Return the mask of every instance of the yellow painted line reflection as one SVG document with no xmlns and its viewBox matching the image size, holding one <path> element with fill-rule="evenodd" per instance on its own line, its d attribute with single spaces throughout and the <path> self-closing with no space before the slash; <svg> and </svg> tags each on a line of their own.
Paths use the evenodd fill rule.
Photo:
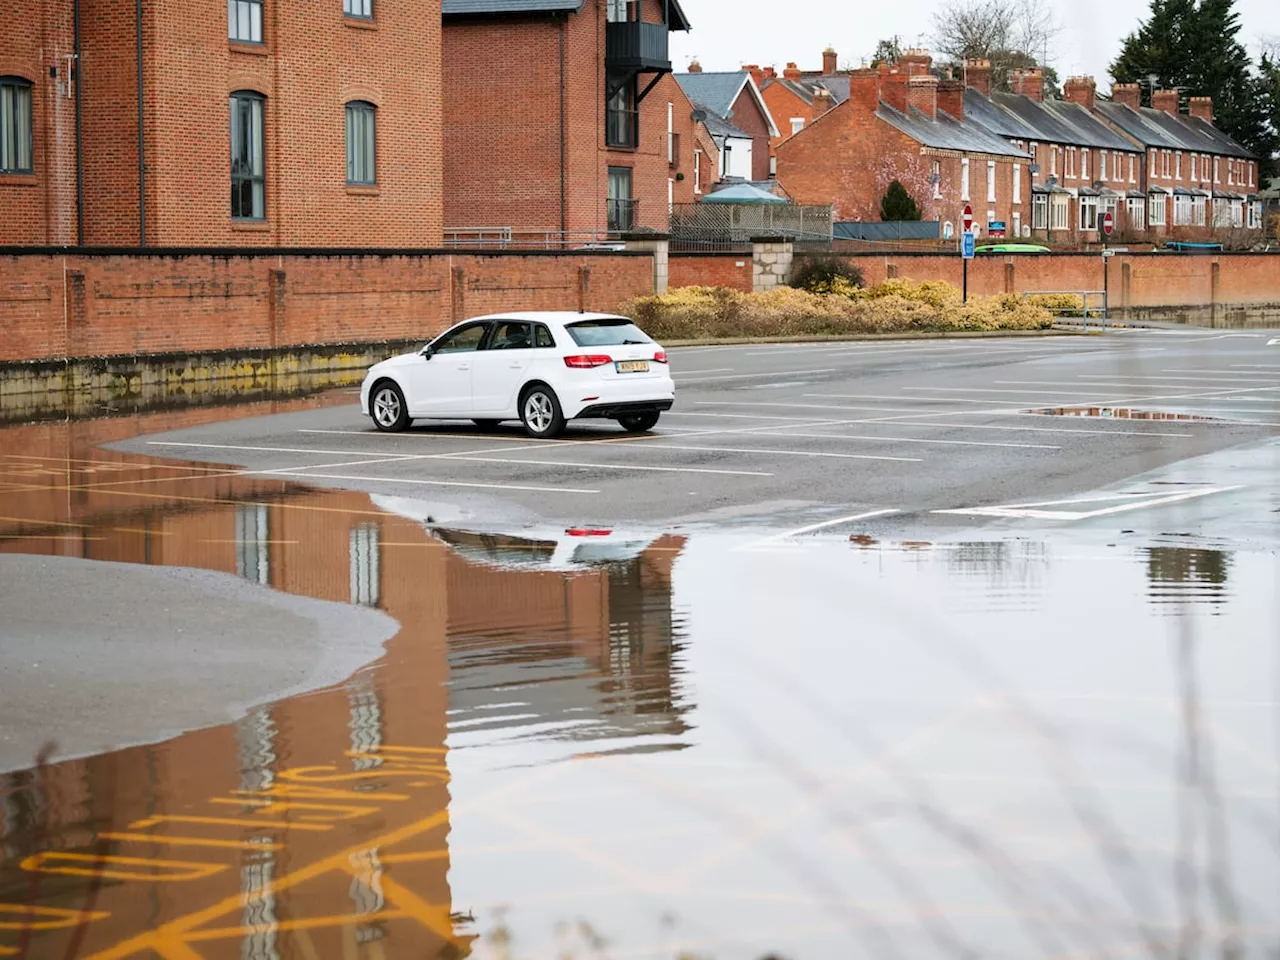
<svg viewBox="0 0 1280 960">
<path fill-rule="evenodd" d="M 301 541 L 293 540 L 264 540 L 249 538 L 235 538 L 225 539 L 205 538 L 197 542 L 212 544 L 244 544 L 267 545 L 297 545 Z"/>
<path fill-rule="evenodd" d="M 420 863 L 446 859 L 450 856 L 450 851 L 446 848 L 415 853 L 381 855 L 380 860 L 385 865 Z M 541 849 L 543 845 L 537 845 L 536 849 Z"/>
<path fill-rule="evenodd" d="M 210 799 L 209 803 L 236 806 L 257 806 L 263 808 L 256 812 L 263 815 L 269 815 L 279 812 L 301 811 L 308 812 L 333 811 L 333 816 L 315 816 L 305 815 L 301 818 L 305 821 L 349 820 L 379 812 L 379 807 L 363 807 L 328 804 L 298 803 L 285 800 L 259 800 L 216 797 Z M 289 823 L 296 824 L 296 820 Z"/>
<path fill-rule="evenodd" d="M 258 820 L 180 815 L 159 815 L 132 822 L 128 827 L 133 830 L 144 829 L 163 823 L 176 823 L 249 827 L 256 829 L 268 828 L 291 829 L 302 831 L 324 832 L 332 829 L 331 825 L 304 824 L 285 822 L 272 823 L 268 820 Z"/>
<path fill-rule="evenodd" d="M 54 520 L 28 516 L 21 517 L 0 515 L 0 521 L 14 522 L 19 523 L 36 523 L 47 526 L 60 526 L 78 529 L 87 529 L 90 525 L 88 524 Z"/>
<path fill-rule="evenodd" d="M 287 933 L 354 925 L 378 921 L 410 918 L 412 914 L 399 910 L 386 910 L 371 914 L 354 915 L 350 914 L 330 915 L 248 926 L 223 927 L 194 931 L 183 936 L 187 942 L 196 942 L 245 937 L 273 933 Z"/>
<path fill-rule="evenodd" d="M 98 536 L 89 536 L 74 534 L 1 534 L 0 539 L 13 541 L 26 540 L 49 541 L 63 540 L 76 543 L 102 541 L 109 538 Z"/>
<path fill-rule="evenodd" d="M 264 850 L 274 851 L 283 849 L 283 844 L 254 840 L 235 841 L 207 838 L 149 834 L 138 834 L 123 832 L 104 832 L 97 835 L 101 839 L 162 845 L 187 846 L 229 849 Z"/>
<path fill-rule="evenodd" d="M 84 911 L 28 904 L 0 903 L 0 930 L 29 931 L 41 931 L 70 928 L 108 917 L 111 913 L 102 911 Z M 5 915 L 15 915 L 23 918 L 15 922 L 3 919 Z M 44 917 L 53 919 L 34 920 L 35 917 Z"/>
<path fill-rule="evenodd" d="M 112 527 L 111 530 L 115 532 L 130 533 L 140 534 L 150 536 L 170 536 L 175 535 L 175 531 L 156 529 L 125 527 Z"/>
<path fill-rule="evenodd" d="M 161 938 L 154 943 L 154 951 L 164 960 L 203 960 L 203 958 L 181 940 L 174 938 Z"/>
<path fill-rule="evenodd" d="M 20 864 L 21 869 L 32 872 L 150 882 L 179 882 L 203 879 L 229 869 L 226 864 L 129 857 L 110 855 L 82 854 L 54 851 L 47 851 L 26 858 Z M 150 868 L 146 871 L 140 870 L 114 869 L 131 867 Z M 157 869 L 171 872 L 157 874 Z M 91 866 L 74 866 L 74 864 L 87 864 Z"/>
</svg>

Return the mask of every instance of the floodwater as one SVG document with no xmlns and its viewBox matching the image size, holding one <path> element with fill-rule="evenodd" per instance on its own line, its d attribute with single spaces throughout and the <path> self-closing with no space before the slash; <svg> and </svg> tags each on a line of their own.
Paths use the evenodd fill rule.
<svg viewBox="0 0 1280 960">
<path fill-rule="evenodd" d="M 272 591 L 382 610 L 399 624 L 381 656 L 336 686 L 256 708 L 238 720 L 160 742 L 0 775 L 0 957 L 304 960 L 460 957 L 501 958 L 1022 957 L 1273 956 L 1280 936 L 1280 566 L 1274 554 L 1165 543 L 1114 546 L 1029 540 L 881 542 L 870 536 L 785 542 L 710 529 L 610 531 L 435 529 L 424 505 L 100 450 L 100 443 L 189 424 L 203 412 L 36 426 L 0 432 L 0 551 L 216 570 Z M 238 408 L 242 416 L 295 408 L 296 404 Z"/>
</svg>

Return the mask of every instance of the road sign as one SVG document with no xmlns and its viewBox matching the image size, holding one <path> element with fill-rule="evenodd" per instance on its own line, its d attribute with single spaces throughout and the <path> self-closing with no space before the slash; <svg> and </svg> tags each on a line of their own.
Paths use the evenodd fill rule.
<svg viewBox="0 0 1280 960">
<path fill-rule="evenodd" d="M 1007 226 L 1004 221 L 989 221 L 987 228 L 988 236 L 994 238 L 1005 238 Z"/>
<path fill-rule="evenodd" d="M 1114 216 L 1110 211 L 1106 211 L 1103 216 L 1101 222 L 1104 235 L 1108 237 L 1111 236 L 1114 230 Z"/>
<path fill-rule="evenodd" d="M 1111 249 L 1104 249 L 1102 252 L 1102 256 L 1105 258 L 1110 258 L 1115 256 L 1118 251 Z"/>
<path fill-rule="evenodd" d="M 962 255 L 965 260 L 974 259 L 976 247 L 976 237 L 972 232 L 966 231 L 962 236 Z"/>
<path fill-rule="evenodd" d="M 971 232 L 974 220 L 973 211 L 971 206 L 967 204 L 963 207 L 962 218 L 963 227 L 965 233 Z"/>
</svg>

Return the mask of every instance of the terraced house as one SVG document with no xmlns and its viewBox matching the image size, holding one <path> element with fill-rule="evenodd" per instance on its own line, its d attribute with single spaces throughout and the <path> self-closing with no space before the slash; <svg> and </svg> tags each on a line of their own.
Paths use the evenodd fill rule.
<svg viewBox="0 0 1280 960">
<path fill-rule="evenodd" d="M 718 147 L 718 166 L 722 177 L 760 182 L 767 181 L 772 175 L 769 143 L 778 136 L 778 129 L 750 70 L 705 73 L 695 61 L 687 73 L 676 75 L 676 79 L 712 134 Z"/>
<path fill-rule="evenodd" d="M 204 0 L 176 5 L 153 0 L 49 0 L 13 9 L 0 37 L 0 244 L 363 246 L 434 246 L 441 240 L 440 4 L 336 0 L 304 5 L 278 0 Z"/>
<path fill-rule="evenodd" d="M 694 112 L 671 78 L 668 32 L 690 27 L 677 0 L 443 0 L 444 210 L 446 239 L 462 242 L 505 237 L 557 246 L 579 245 L 601 235 L 643 227 L 666 229 L 669 203 L 700 168 Z"/>
</svg>

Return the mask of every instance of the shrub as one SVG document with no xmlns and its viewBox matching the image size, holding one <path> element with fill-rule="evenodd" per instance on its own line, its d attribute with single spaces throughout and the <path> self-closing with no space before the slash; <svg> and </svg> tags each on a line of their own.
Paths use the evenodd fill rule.
<svg viewBox="0 0 1280 960">
<path fill-rule="evenodd" d="M 894 179 L 889 185 L 880 205 L 881 220 L 885 222 L 908 221 L 920 221 L 922 217 L 922 212 L 911 195 L 899 180 Z"/>
<path fill-rule="evenodd" d="M 785 286 L 762 294 L 749 294 L 725 288 L 681 287 L 661 296 L 640 297 L 622 305 L 621 312 L 635 318 L 639 325 L 659 340 L 671 340 L 909 332 L 1019 330 L 1050 328 L 1053 316 L 1046 308 L 1011 295 L 972 299 L 965 305 L 958 290 L 942 282 L 916 283 L 895 278 L 869 290 L 853 290 L 853 294 L 808 292 Z"/>
<path fill-rule="evenodd" d="M 860 270 L 841 258 L 829 255 L 809 255 L 796 259 L 793 263 L 790 283 L 791 287 L 815 293 L 842 293 L 847 295 L 850 290 L 863 286 L 863 276 Z"/>
</svg>

